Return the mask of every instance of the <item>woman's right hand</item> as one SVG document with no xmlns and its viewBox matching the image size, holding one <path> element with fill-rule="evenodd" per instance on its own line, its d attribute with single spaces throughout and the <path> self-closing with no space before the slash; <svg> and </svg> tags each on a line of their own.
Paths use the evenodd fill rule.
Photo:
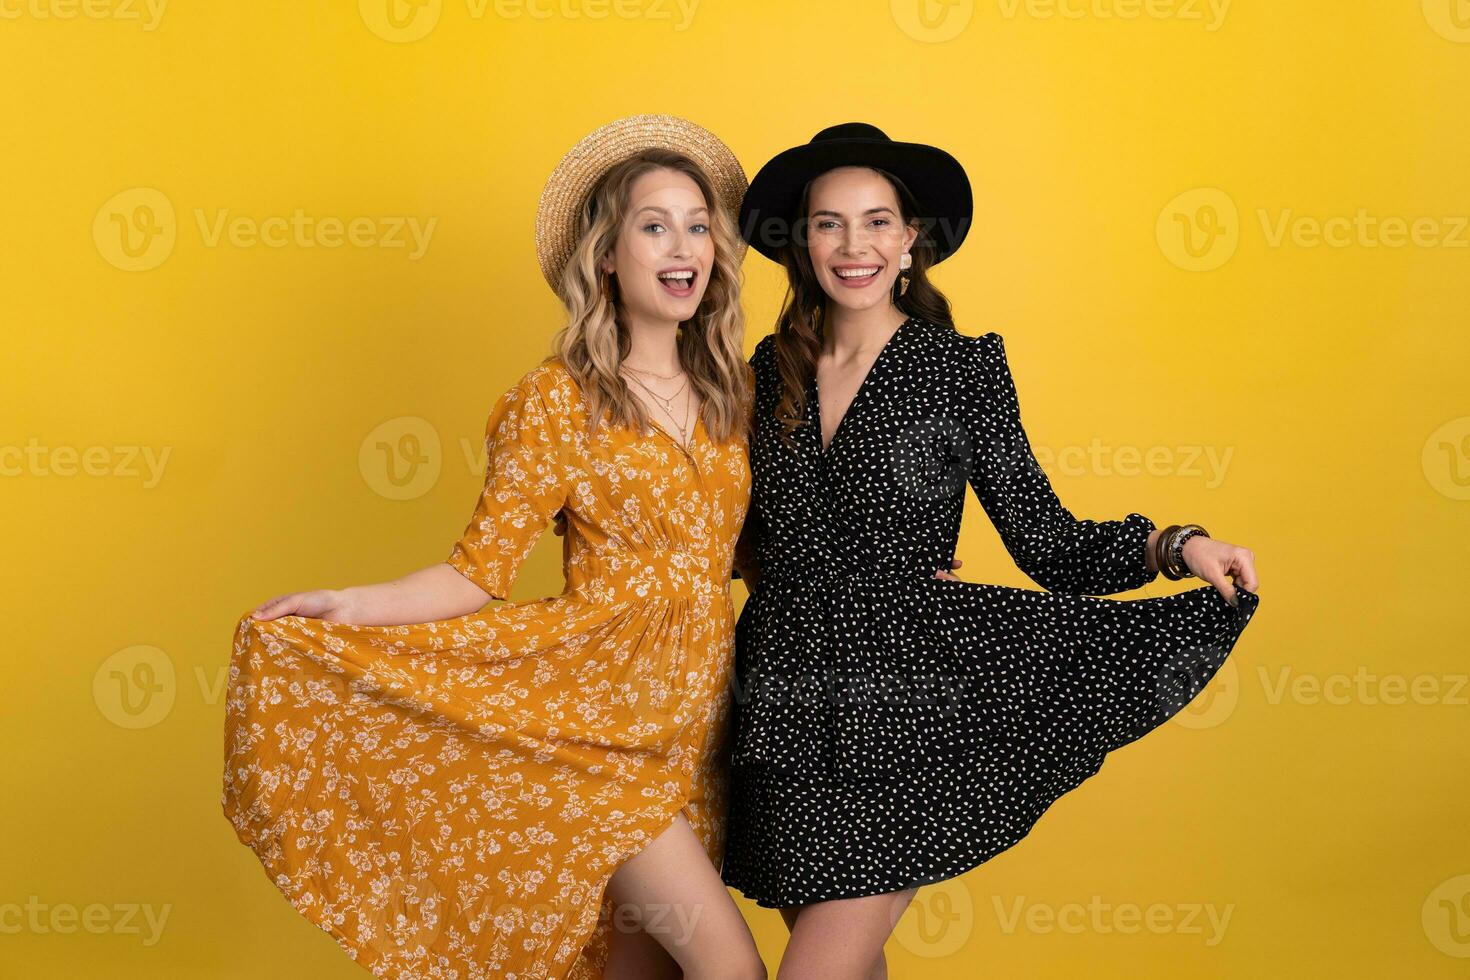
<svg viewBox="0 0 1470 980">
<path fill-rule="evenodd" d="M 268 600 L 250 612 L 251 618 L 261 622 L 287 615 L 297 615 L 335 622 L 350 623 L 351 619 L 344 594 L 341 590 L 322 589 L 285 594 Z"/>
<path fill-rule="evenodd" d="M 950 570 L 938 569 L 935 574 L 935 578 L 951 581 L 965 581 L 954 575 Z M 960 568 L 964 564 L 962 560 L 952 558 L 951 565 L 951 570 Z"/>
</svg>

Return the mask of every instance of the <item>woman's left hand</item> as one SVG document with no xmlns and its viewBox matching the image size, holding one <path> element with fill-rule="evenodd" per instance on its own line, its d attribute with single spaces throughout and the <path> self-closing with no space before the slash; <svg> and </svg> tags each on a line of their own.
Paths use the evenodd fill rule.
<svg viewBox="0 0 1470 980">
<path fill-rule="evenodd" d="M 1233 606 L 1238 604 L 1235 592 L 1236 585 L 1255 592 L 1258 584 L 1253 553 L 1250 549 L 1196 534 L 1184 542 L 1181 557 L 1187 568 L 1201 579 L 1215 586 L 1226 600 Z"/>
<path fill-rule="evenodd" d="M 964 581 L 952 574 L 948 570 L 940 569 L 936 570 L 935 577 L 940 579 L 952 581 Z M 962 560 L 952 558 L 951 569 L 957 569 L 963 565 Z"/>
</svg>

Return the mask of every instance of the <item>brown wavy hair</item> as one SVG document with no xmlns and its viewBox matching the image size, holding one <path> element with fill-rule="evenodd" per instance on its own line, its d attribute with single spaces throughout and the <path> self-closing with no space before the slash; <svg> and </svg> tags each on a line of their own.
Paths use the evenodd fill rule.
<svg viewBox="0 0 1470 980">
<path fill-rule="evenodd" d="M 721 442 L 745 431 L 751 410 L 752 384 L 743 351 L 744 319 L 740 301 L 741 276 L 736 225 L 703 169 L 687 156 L 665 149 L 646 149 L 620 162 L 606 174 L 585 200 L 578 218 L 578 239 L 557 290 L 568 317 L 552 342 L 555 352 L 585 394 L 592 431 L 605 416 L 611 423 L 647 433 L 650 422 L 647 410 L 618 369 L 632 342 L 620 313 L 616 279 L 599 270 L 599 261 L 613 250 L 627 217 L 633 183 L 644 174 L 664 168 L 688 175 L 700 189 L 708 209 L 715 254 L 703 298 L 692 319 L 680 323 L 677 344 L 679 360 L 701 400 L 700 417 L 711 437 Z"/>
<path fill-rule="evenodd" d="M 806 389 L 814 377 L 817 359 L 823 345 L 825 317 L 829 300 L 815 274 L 805 241 L 812 179 L 804 187 L 792 228 L 802 233 L 789 235 L 778 254 L 787 274 L 788 286 L 774 334 L 775 357 L 782 390 L 774 414 L 783 427 L 782 440 L 790 447 L 792 433 L 805 423 Z M 879 168 L 870 168 L 887 180 L 895 190 L 903 223 L 917 229 L 919 233 L 909 251 L 912 260 L 908 290 L 900 294 L 900 277 L 896 277 L 891 299 L 896 307 L 907 314 L 955 329 L 949 301 L 926 275 L 938 253 L 915 196 L 897 176 Z"/>
</svg>

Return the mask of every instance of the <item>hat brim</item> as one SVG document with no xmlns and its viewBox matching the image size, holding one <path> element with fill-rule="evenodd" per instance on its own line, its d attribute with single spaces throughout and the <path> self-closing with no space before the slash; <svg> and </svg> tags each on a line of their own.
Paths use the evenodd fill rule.
<svg viewBox="0 0 1470 980">
<path fill-rule="evenodd" d="M 697 163 L 709 178 L 722 207 L 736 222 L 747 186 L 745 171 L 730 148 L 711 132 L 682 117 L 658 114 L 641 114 L 614 120 L 587 135 L 568 151 L 547 180 L 538 205 L 535 234 L 538 259 L 544 276 L 554 291 L 558 291 L 563 272 L 577 243 L 577 222 L 588 195 L 615 165 L 645 149 L 662 148 L 680 153 Z M 745 244 L 738 241 L 736 262 L 743 260 Z"/>
<path fill-rule="evenodd" d="M 750 182 L 739 216 L 741 236 L 760 253 L 778 262 L 781 248 L 791 239 L 802 192 L 808 182 L 828 170 L 846 166 L 874 167 L 892 173 L 911 190 L 922 212 L 917 216 L 935 249 L 936 263 L 952 255 L 962 244 L 973 220 L 973 196 L 968 176 L 958 161 L 944 150 L 924 144 L 857 138 L 842 138 L 804 144 L 785 150 L 771 159 Z"/>
</svg>

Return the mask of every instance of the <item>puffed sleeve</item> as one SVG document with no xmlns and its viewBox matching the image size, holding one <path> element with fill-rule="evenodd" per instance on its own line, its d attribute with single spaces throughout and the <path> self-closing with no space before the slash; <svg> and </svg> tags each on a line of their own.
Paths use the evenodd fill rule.
<svg viewBox="0 0 1470 980">
<path fill-rule="evenodd" d="M 566 406 L 559 407 L 548 400 L 549 368 L 537 367 L 503 395 L 493 408 L 486 423 L 487 466 L 484 485 L 472 517 L 446 561 L 494 598 L 507 598 L 519 569 L 542 531 L 567 500 L 573 476 L 569 465 L 570 445 L 565 423 Z"/>
<path fill-rule="evenodd" d="M 1105 596 L 1138 588 L 1158 577 L 1145 564 L 1146 541 L 1155 524 L 1141 513 L 1130 513 L 1122 520 L 1096 521 L 1076 518 L 1059 500 L 1046 475 L 1037 462 L 1022 424 L 1016 391 L 1001 336 L 993 332 L 971 339 L 971 365 L 974 397 L 966 398 L 968 431 L 973 453 L 969 482 L 1017 566 L 1041 587 L 1054 592 Z"/>
</svg>

